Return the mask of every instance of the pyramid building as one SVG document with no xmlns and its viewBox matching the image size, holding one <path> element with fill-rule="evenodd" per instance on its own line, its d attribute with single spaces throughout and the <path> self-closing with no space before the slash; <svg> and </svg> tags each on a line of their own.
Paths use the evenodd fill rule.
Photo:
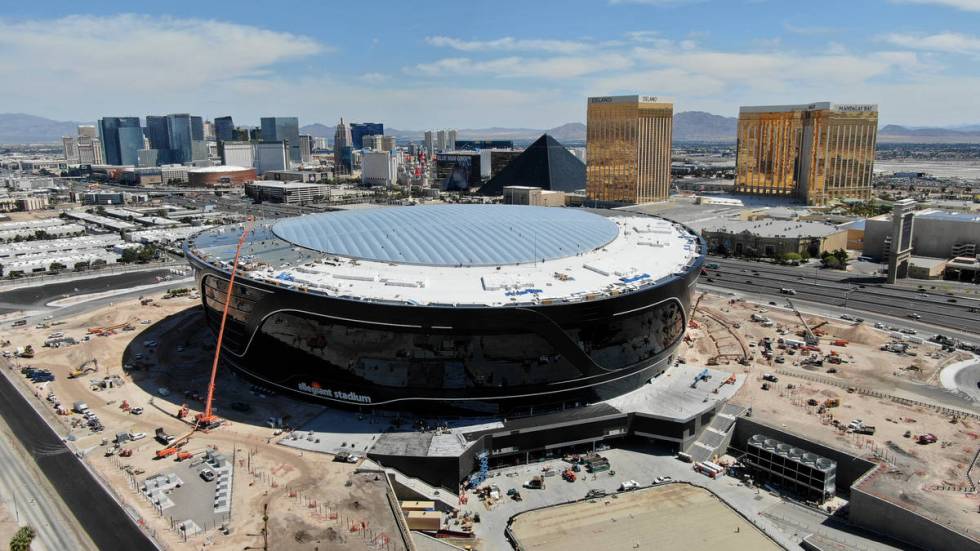
<svg viewBox="0 0 980 551">
<path fill-rule="evenodd" d="M 507 166 L 480 188 L 479 194 L 490 196 L 503 195 L 503 188 L 510 186 L 526 186 L 539 187 L 545 190 L 571 192 L 584 189 L 586 185 L 586 166 L 555 139 L 548 134 L 544 134 L 523 152 L 511 161 Z"/>
</svg>

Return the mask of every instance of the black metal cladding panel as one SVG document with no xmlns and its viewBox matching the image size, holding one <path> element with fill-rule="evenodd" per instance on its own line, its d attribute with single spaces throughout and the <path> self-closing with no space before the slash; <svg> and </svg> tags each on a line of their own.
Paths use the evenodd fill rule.
<svg viewBox="0 0 980 551">
<path fill-rule="evenodd" d="M 513 447 L 522 451 L 535 450 L 543 448 L 545 444 L 557 444 L 588 439 L 596 439 L 601 438 L 610 432 L 617 432 L 613 436 L 625 436 L 628 422 L 628 415 L 624 413 L 616 417 L 584 423 L 576 423 L 565 426 L 551 426 L 537 430 L 528 429 L 511 433 L 495 432 L 492 436 L 494 449 Z"/>
<path fill-rule="evenodd" d="M 694 421 L 690 421 L 686 423 L 682 424 L 673 421 L 661 419 L 640 414 L 635 414 L 632 421 L 631 432 L 640 432 L 681 439 L 692 434 L 694 430 Z"/>
</svg>

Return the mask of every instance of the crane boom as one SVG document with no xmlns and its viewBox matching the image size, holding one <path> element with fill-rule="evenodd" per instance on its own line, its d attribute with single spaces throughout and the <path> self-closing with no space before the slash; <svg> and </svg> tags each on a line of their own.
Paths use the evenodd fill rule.
<svg viewBox="0 0 980 551">
<path fill-rule="evenodd" d="M 212 367 L 204 412 L 197 415 L 195 428 L 212 426 L 216 420 L 212 410 L 216 376 L 219 363 L 224 332 L 230 304 L 232 299 L 232 294 L 242 248 L 247 237 L 252 229 L 254 218 L 250 215 L 238 241 L 227 288 Z"/>
</svg>

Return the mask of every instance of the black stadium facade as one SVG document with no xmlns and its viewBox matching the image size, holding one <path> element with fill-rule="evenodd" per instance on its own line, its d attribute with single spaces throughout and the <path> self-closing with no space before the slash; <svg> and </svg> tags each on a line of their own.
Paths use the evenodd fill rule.
<svg viewBox="0 0 980 551">
<path fill-rule="evenodd" d="M 442 205 L 355 210 L 257 222 L 243 250 L 224 337 L 223 358 L 247 375 L 277 389 L 343 406 L 513 414 L 546 404 L 562 408 L 598 402 L 632 391 L 666 370 L 685 332 L 692 291 L 704 260 L 704 242 L 686 227 L 655 217 L 625 212 L 496 205 Z M 186 242 L 186 255 L 195 269 L 208 324 L 217 332 L 225 299 L 230 263 L 242 226 L 228 226 L 204 231 Z"/>
</svg>

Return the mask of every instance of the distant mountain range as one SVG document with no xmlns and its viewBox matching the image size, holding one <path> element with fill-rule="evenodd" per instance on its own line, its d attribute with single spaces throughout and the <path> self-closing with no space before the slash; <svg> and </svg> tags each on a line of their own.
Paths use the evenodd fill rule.
<svg viewBox="0 0 980 551">
<path fill-rule="evenodd" d="M 28 114 L 0 114 L 0 144 L 59 143 L 62 136 L 75 136 L 77 125 L 90 123 L 71 121 L 56 121 Z M 735 142 L 738 118 L 721 116 L 699 111 L 674 113 L 673 141 Z M 980 143 L 980 124 L 970 124 L 947 128 L 933 128 L 886 125 L 879 130 L 879 141 L 885 143 Z M 533 141 L 546 132 L 561 142 L 584 142 L 586 137 L 586 126 L 578 122 L 572 122 L 548 129 L 514 128 L 498 127 L 467 129 L 458 129 L 458 139 L 500 139 L 522 141 Z M 301 133 L 319 137 L 325 137 L 332 141 L 335 130 L 334 126 L 315 123 L 301 127 Z M 388 128 L 386 134 L 409 140 L 423 140 L 424 131 Z"/>
<path fill-rule="evenodd" d="M 676 113 L 674 117 L 674 141 L 696 141 L 735 142 L 737 118 L 725 117 L 697 111 Z M 547 129 L 513 128 L 496 127 L 473 129 L 457 129 L 458 139 L 492 139 L 526 141 L 533 141 L 546 132 L 561 142 L 584 142 L 586 138 L 586 124 L 573 122 Z M 332 140 L 336 127 L 316 123 L 301 127 L 299 132 Z M 387 128 L 385 133 L 402 139 L 419 140 L 424 139 L 424 131 Z"/>
<path fill-rule="evenodd" d="M 77 136 L 77 125 L 82 124 L 93 124 L 70 121 L 56 121 L 32 115 L 17 113 L 0 114 L 0 143 L 5 144 L 55 143 L 59 142 L 63 136 Z"/>
<path fill-rule="evenodd" d="M 879 130 L 878 141 L 884 143 L 980 143 L 980 125 L 966 125 L 953 128 L 937 128 L 907 127 L 895 125 L 886 125 Z"/>
</svg>

